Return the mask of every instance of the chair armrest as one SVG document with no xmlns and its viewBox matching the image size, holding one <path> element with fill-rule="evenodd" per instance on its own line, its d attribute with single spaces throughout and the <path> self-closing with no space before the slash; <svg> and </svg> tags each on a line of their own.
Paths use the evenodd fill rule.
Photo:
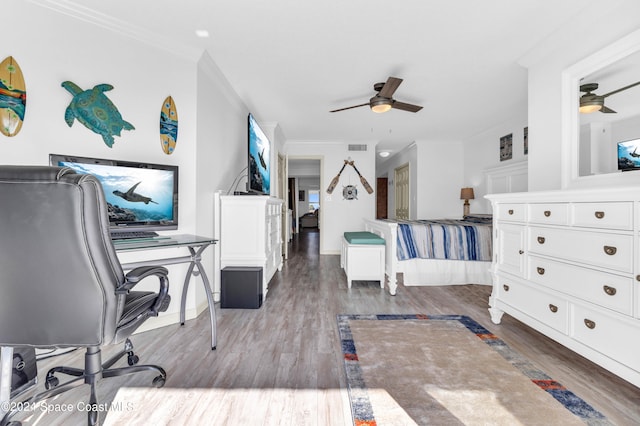
<svg viewBox="0 0 640 426">
<path fill-rule="evenodd" d="M 169 288 L 168 271 L 165 267 L 157 266 L 141 266 L 130 271 L 125 276 L 125 282 L 114 291 L 118 295 L 123 295 L 129 293 L 130 290 L 141 281 L 146 278 L 151 276 L 155 276 L 159 278 L 160 288 L 158 292 L 158 296 L 154 305 L 151 309 L 156 314 L 165 310 L 167 306 L 163 307 L 163 304 L 168 304 L 165 299 L 169 298 L 168 292 Z"/>
<path fill-rule="evenodd" d="M 159 266 L 142 266 L 132 270 L 125 275 L 126 281 L 136 284 L 143 279 L 151 275 L 164 275 L 165 277 L 168 275 L 168 271 L 165 267 Z"/>
</svg>

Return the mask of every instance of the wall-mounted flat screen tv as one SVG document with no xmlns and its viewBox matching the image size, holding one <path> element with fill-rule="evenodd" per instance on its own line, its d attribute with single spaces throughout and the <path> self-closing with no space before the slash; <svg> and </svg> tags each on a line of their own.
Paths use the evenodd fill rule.
<svg viewBox="0 0 640 426">
<path fill-rule="evenodd" d="M 254 118 L 252 114 L 248 115 L 248 192 L 253 194 L 270 195 L 270 177 L 271 179 L 270 155 L 271 145 L 269 140 Z"/>
<path fill-rule="evenodd" d="M 625 171 L 636 170 L 640 169 L 640 138 L 617 143 L 618 161 L 618 170 Z"/>
<path fill-rule="evenodd" d="M 178 166 L 72 156 L 66 155 L 50 154 L 50 164 L 54 166 L 65 166 L 73 168 L 77 173 L 93 174 L 100 181 L 107 203 L 111 232 L 115 233 L 125 231 L 157 231 L 177 229 L 178 225 Z"/>
</svg>

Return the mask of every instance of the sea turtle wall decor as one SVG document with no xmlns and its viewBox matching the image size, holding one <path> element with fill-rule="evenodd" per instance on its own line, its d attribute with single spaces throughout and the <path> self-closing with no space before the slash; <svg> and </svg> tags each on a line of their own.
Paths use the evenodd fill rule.
<svg viewBox="0 0 640 426">
<path fill-rule="evenodd" d="M 99 84 L 89 90 L 84 90 L 71 81 L 65 81 L 61 85 L 74 96 L 65 113 L 65 120 L 69 127 L 73 126 L 74 119 L 78 119 L 82 124 L 90 130 L 102 136 L 106 145 L 111 148 L 114 142 L 113 136 L 120 136 L 122 130 L 134 130 L 135 128 L 132 124 L 124 120 L 120 113 L 112 102 L 104 93 L 113 89 L 113 86 L 109 84 Z"/>
</svg>

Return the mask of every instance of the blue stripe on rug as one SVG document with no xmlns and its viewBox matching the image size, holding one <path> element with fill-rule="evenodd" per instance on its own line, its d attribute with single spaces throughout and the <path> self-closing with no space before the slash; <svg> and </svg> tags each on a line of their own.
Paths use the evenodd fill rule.
<svg viewBox="0 0 640 426">
<path fill-rule="evenodd" d="M 349 324 L 349 320 L 405 320 L 458 321 L 496 351 L 534 383 L 551 395 L 568 410 L 588 424 L 609 424 L 605 416 L 579 397 L 535 367 L 525 358 L 517 352 L 513 350 L 502 340 L 468 316 L 453 315 L 395 314 L 361 315 L 337 315 L 337 320 L 347 381 L 347 385 L 354 425 L 359 426 L 370 426 L 377 425 L 357 355 L 357 349 L 354 342 Z"/>
</svg>

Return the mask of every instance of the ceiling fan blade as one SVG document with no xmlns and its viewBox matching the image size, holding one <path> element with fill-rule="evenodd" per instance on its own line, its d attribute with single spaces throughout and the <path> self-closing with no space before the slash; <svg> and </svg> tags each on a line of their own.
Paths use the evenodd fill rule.
<svg viewBox="0 0 640 426">
<path fill-rule="evenodd" d="M 604 105 L 603 105 L 601 109 L 600 108 L 600 112 L 605 113 L 615 113 L 617 112 L 609 108 Z"/>
<path fill-rule="evenodd" d="M 392 98 L 394 93 L 402 82 L 404 80 L 397 78 L 393 77 L 389 77 L 388 79 L 380 91 L 379 96 L 387 98 Z"/>
<path fill-rule="evenodd" d="M 393 101 L 392 108 L 410 112 L 415 112 L 413 113 L 420 111 L 423 107 L 421 106 L 405 103 L 397 101 Z"/>
<path fill-rule="evenodd" d="M 640 81 L 618 89 L 608 93 L 604 95 L 602 95 L 603 98 L 620 92 L 628 89 L 637 85 L 640 85 Z"/>
<path fill-rule="evenodd" d="M 330 111 L 331 113 L 336 112 L 342 111 L 346 110 L 360 107 L 364 106 L 368 106 L 370 104 L 368 103 L 363 103 L 363 104 L 347 107 Z"/>
</svg>

